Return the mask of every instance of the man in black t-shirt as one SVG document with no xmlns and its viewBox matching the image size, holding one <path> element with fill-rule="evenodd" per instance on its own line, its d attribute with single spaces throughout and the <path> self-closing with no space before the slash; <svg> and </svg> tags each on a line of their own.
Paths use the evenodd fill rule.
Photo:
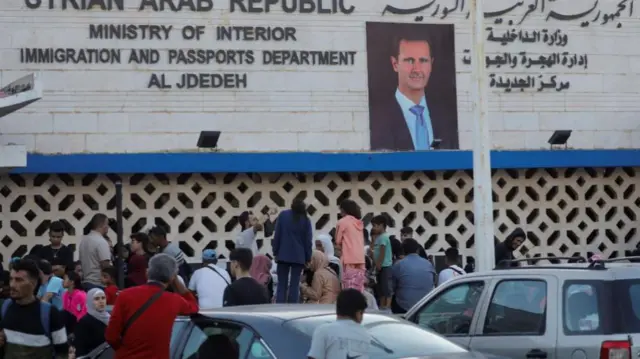
<svg viewBox="0 0 640 359">
<path fill-rule="evenodd" d="M 65 227 L 63 223 L 59 221 L 55 221 L 50 224 L 49 231 L 49 240 L 50 244 L 42 247 L 35 254 L 42 259 L 46 260 L 53 265 L 58 266 L 62 268 L 63 275 L 65 271 L 74 269 L 74 254 L 72 249 L 62 243 L 65 232 Z"/>
<path fill-rule="evenodd" d="M 231 274 L 236 280 L 226 287 L 223 296 L 223 307 L 259 304 L 266 304 L 270 303 L 267 288 L 251 277 L 250 272 L 253 256 L 251 249 L 247 248 L 237 248 L 231 252 L 229 257 Z"/>
</svg>

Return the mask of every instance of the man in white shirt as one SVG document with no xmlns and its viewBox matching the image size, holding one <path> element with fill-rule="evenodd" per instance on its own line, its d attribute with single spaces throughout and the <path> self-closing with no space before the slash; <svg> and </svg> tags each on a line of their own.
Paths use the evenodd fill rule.
<svg viewBox="0 0 640 359">
<path fill-rule="evenodd" d="M 459 253 L 458 249 L 452 247 L 445 250 L 445 261 L 447 268 L 443 269 L 439 274 L 438 279 L 438 285 L 441 285 L 450 280 L 456 277 L 466 274 L 466 273 L 462 268 L 457 265 L 459 258 Z"/>
<path fill-rule="evenodd" d="M 364 313 L 367 306 L 367 301 L 361 292 L 355 289 L 345 289 L 337 296 L 336 307 L 337 320 L 332 322 L 321 325 L 314 331 L 312 338 L 311 346 L 308 355 L 308 359 L 328 359 L 349 358 L 368 359 L 370 350 L 370 345 L 372 338 L 362 323 Z"/>
<path fill-rule="evenodd" d="M 263 226 L 259 222 L 256 216 L 251 212 L 245 210 L 238 218 L 242 231 L 238 235 L 235 242 L 236 248 L 246 248 L 251 249 L 254 256 L 259 254 L 256 239 L 257 232 L 262 230 Z"/>
<path fill-rule="evenodd" d="M 198 299 L 199 308 L 204 310 L 208 309 L 221 308 L 223 305 L 223 293 L 232 280 L 226 270 L 217 266 L 218 261 L 216 251 L 212 249 L 203 250 L 202 259 L 204 266 L 194 272 L 190 280 L 188 288 L 196 294 Z"/>
</svg>

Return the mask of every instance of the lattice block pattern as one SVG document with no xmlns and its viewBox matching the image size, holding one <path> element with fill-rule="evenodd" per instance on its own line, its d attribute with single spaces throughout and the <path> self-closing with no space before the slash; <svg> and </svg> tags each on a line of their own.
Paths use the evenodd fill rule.
<svg viewBox="0 0 640 359">
<path fill-rule="evenodd" d="M 77 243 L 91 216 L 98 211 L 115 218 L 115 181 L 121 180 L 124 188 L 124 223 L 125 237 L 154 223 L 169 226 L 172 240 L 177 241 L 192 261 L 199 261 L 199 253 L 206 248 L 215 248 L 224 256 L 240 228 L 235 217 L 245 209 L 265 213 L 271 209 L 286 209 L 296 195 L 304 195 L 308 204 L 308 211 L 317 233 L 331 231 L 338 219 L 338 203 L 349 196 L 361 205 L 367 226 L 373 214 L 388 213 L 395 221 L 391 233 L 398 234 L 400 226 L 412 226 L 427 249 L 434 254 L 456 244 L 464 255 L 474 255 L 474 236 L 472 202 L 472 173 L 465 171 L 444 172 L 281 174 L 86 175 L 1 175 L 0 180 L 0 251 L 5 262 L 12 256 L 25 254 L 34 244 L 46 244 L 48 224 L 53 220 L 64 220 L 69 226 L 66 243 Z M 614 256 L 634 247 L 638 241 L 637 231 L 640 208 L 639 169 L 625 168 L 603 169 L 582 168 L 577 169 L 529 170 L 500 170 L 493 173 L 496 238 L 501 240 L 518 225 L 528 231 L 528 239 L 520 250 L 520 254 L 541 255 L 570 255 L 575 253 L 600 252 L 607 256 Z M 262 252 L 270 252 L 269 238 L 258 241 Z"/>
</svg>

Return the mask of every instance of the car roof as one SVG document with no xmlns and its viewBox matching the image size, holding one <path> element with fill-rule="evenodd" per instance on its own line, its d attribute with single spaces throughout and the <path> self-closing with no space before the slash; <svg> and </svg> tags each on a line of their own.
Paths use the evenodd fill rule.
<svg viewBox="0 0 640 359">
<path fill-rule="evenodd" d="M 552 275 L 567 279 L 591 279 L 618 278 L 622 279 L 631 278 L 640 278 L 640 265 L 637 263 L 629 263 L 618 262 L 614 263 L 606 263 L 604 268 L 590 268 L 588 263 L 553 264 L 547 265 L 524 265 L 517 267 L 506 269 L 495 269 L 490 271 L 470 273 L 464 276 L 457 277 L 455 278 L 492 277 L 508 276 L 525 274 L 528 275 Z"/>
<path fill-rule="evenodd" d="M 326 315 L 335 315 L 335 305 L 313 304 L 266 304 L 261 305 L 254 305 L 226 307 L 217 309 L 201 311 L 201 315 L 213 317 L 217 316 L 226 317 L 234 316 L 235 317 L 268 317 L 285 321 L 315 316 Z"/>
</svg>

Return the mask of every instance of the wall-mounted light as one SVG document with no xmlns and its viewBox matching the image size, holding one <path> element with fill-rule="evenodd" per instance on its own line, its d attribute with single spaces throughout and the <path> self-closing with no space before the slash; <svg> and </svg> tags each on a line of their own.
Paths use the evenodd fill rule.
<svg viewBox="0 0 640 359">
<path fill-rule="evenodd" d="M 212 149 L 217 148 L 217 144 L 221 133 L 220 131 L 201 131 L 200 135 L 198 139 L 197 146 L 199 148 L 207 148 Z"/>
<path fill-rule="evenodd" d="M 565 150 L 567 148 L 567 144 L 568 140 L 571 136 L 572 130 L 556 130 L 549 139 L 548 142 L 552 150 L 555 146 L 564 146 Z"/>
</svg>

